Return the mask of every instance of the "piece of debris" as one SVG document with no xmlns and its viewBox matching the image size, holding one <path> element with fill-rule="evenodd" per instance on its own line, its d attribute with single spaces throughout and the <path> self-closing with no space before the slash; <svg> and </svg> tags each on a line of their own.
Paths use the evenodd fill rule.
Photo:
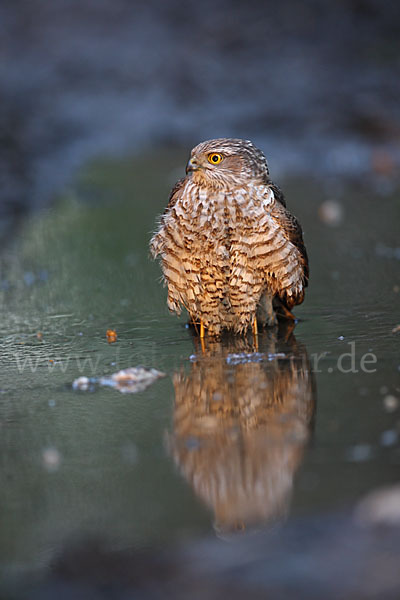
<svg viewBox="0 0 400 600">
<path fill-rule="evenodd" d="M 326 224 L 332 226 L 337 226 L 342 222 L 344 214 L 342 205 L 338 202 L 334 200 L 327 200 L 322 202 L 318 209 L 318 214 L 321 221 Z"/>
<path fill-rule="evenodd" d="M 400 332 L 400 324 L 399 324 L 392 329 L 392 333 L 396 333 Z"/>
<path fill-rule="evenodd" d="M 400 484 L 395 485 L 378 489 L 369 493 L 357 506 L 355 515 L 358 522 L 364 525 L 370 525 L 374 524 L 379 525 L 395 526 L 400 524 Z"/>
<path fill-rule="evenodd" d="M 117 333 L 115 330 L 111 329 L 107 329 L 106 334 L 107 341 L 109 344 L 114 343 L 117 341 Z"/>
<path fill-rule="evenodd" d="M 99 379 L 100 385 L 112 387 L 123 393 L 133 393 L 144 390 L 147 387 L 157 379 L 165 376 L 165 374 L 153 368 L 140 367 L 133 367 L 122 370 L 110 376 L 105 376 Z"/>
<path fill-rule="evenodd" d="M 95 378 L 89 378 L 85 376 L 81 376 L 73 381 L 72 386 L 74 390 L 86 391 L 90 389 L 92 385 L 96 383 L 97 379 Z"/>
<path fill-rule="evenodd" d="M 94 391 L 97 386 L 102 386 L 111 387 L 123 393 L 134 393 L 142 391 L 150 385 L 157 379 L 165 376 L 165 373 L 159 371 L 153 368 L 139 367 L 131 367 L 117 372 L 109 376 L 105 376 L 98 378 L 90 378 L 82 376 L 73 381 L 72 386 L 74 390 L 85 391 Z"/>
<path fill-rule="evenodd" d="M 254 352 L 250 353 L 242 352 L 240 353 L 235 353 L 229 354 L 226 358 L 226 363 L 230 365 L 235 365 L 252 362 L 261 362 L 268 361 L 270 362 L 279 359 L 286 358 L 285 353 L 264 353 Z"/>
<path fill-rule="evenodd" d="M 398 398 L 393 395 L 389 395 L 384 396 L 383 402 L 386 412 L 390 413 L 396 411 L 399 405 L 399 401 Z"/>
<path fill-rule="evenodd" d="M 61 461 L 61 456 L 59 452 L 56 448 L 52 447 L 47 447 L 42 452 L 42 461 L 43 465 L 47 471 L 52 472 L 57 471 L 60 465 Z"/>
</svg>

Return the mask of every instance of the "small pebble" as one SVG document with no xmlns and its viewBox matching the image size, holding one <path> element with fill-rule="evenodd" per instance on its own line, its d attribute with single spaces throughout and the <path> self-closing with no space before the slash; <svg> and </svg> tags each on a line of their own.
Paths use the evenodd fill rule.
<svg viewBox="0 0 400 600">
<path fill-rule="evenodd" d="M 399 399 L 392 395 L 386 395 L 383 400 L 384 407 L 386 411 L 390 413 L 395 411 L 398 408 L 399 404 Z"/>
<path fill-rule="evenodd" d="M 362 462 L 366 461 L 370 459 L 372 455 L 372 449 L 370 445 L 366 444 L 359 444 L 348 449 L 347 455 L 347 459 L 352 462 Z"/>
<path fill-rule="evenodd" d="M 400 484 L 389 487 L 376 490 L 367 495 L 367 497 L 360 502 L 356 510 L 356 519 L 363 525 L 377 524 L 393 526 L 394 525 L 400 525 Z"/>
<path fill-rule="evenodd" d="M 326 200 L 319 206 L 318 213 L 320 220 L 324 223 L 331 226 L 336 226 L 340 224 L 343 218 L 343 208 L 341 204 L 336 201 L 332 200 Z"/>
<path fill-rule="evenodd" d="M 42 459 L 44 467 L 50 472 L 54 472 L 58 470 L 61 462 L 61 456 L 59 452 L 56 448 L 49 447 L 43 450 L 42 455 Z"/>
<path fill-rule="evenodd" d="M 382 446 L 392 446 L 396 444 L 398 440 L 398 433 L 394 430 L 387 430 L 382 433 L 380 440 L 380 442 Z"/>
<path fill-rule="evenodd" d="M 80 390 L 87 391 L 89 388 L 90 382 L 89 378 L 85 376 L 82 376 L 73 381 L 72 388 L 75 390 Z"/>
</svg>

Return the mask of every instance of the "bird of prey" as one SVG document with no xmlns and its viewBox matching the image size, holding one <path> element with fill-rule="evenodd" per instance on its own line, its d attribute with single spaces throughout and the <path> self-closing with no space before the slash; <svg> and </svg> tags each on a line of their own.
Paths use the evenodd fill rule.
<svg viewBox="0 0 400 600">
<path fill-rule="evenodd" d="M 308 281 L 308 260 L 300 224 L 287 209 L 282 192 L 270 179 L 267 162 L 263 153 L 248 140 L 221 138 L 202 142 L 193 149 L 186 167 L 186 176 L 177 182 L 171 192 L 168 204 L 150 244 L 152 256 L 161 258 L 163 276 L 168 288 L 168 308 L 180 314 L 182 307 L 186 308 L 193 323 L 200 325 L 200 338 L 207 330 L 211 336 L 217 336 L 225 329 L 241 334 L 251 327 L 256 335 L 259 326 L 274 326 L 278 315 L 293 319 L 291 308 L 302 302 Z"/>
</svg>

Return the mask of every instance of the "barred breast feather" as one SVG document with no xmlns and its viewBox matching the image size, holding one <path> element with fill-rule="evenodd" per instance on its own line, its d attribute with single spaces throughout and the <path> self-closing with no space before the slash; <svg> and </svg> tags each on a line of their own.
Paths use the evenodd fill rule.
<svg viewBox="0 0 400 600">
<path fill-rule="evenodd" d="M 308 279 L 308 263 L 300 226 L 295 218 L 286 210 L 283 198 L 278 188 L 271 183 L 251 183 L 228 190 L 224 188 L 215 189 L 195 184 L 191 178 L 184 178 L 178 182 L 172 191 L 168 205 L 161 219 L 160 225 L 150 244 L 153 257 L 161 256 L 163 275 L 168 288 L 168 308 L 180 314 L 182 306 L 186 309 L 194 323 L 202 321 L 210 333 L 218 335 L 224 328 L 240 333 L 249 327 L 263 297 L 275 298 L 289 309 L 293 306 L 302 302 Z"/>
</svg>

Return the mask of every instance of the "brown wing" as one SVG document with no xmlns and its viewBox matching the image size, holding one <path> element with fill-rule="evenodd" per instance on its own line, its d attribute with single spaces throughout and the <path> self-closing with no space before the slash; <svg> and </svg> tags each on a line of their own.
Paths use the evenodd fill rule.
<svg viewBox="0 0 400 600">
<path fill-rule="evenodd" d="M 173 188 L 172 189 L 169 196 L 168 203 L 164 211 L 163 215 L 165 215 L 168 211 L 175 203 L 179 192 L 183 186 L 186 181 L 186 177 L 184 177 L 177 181 Z"/>
<path fill-rule="evenodd" d="M 162 250 L 164 246 L 165 238 L 165 217 L 169 210 L 173 207 L 182 188 L 185 182 L 185 178 L 182 178 L 175 184 L 170 193 L 168 203 L 163 213 L 160 218 L 158 230 L 155 232 L 150 241 L 150 249 L 151 255 L 155 258 L 162 253 Z"/>
<path fill-rule="evenodd" d="M 309 272 L 309 267 L 307 254 L 303 239 L 302 229 L 298 220 L 286 209 L 285 202 L 282 192 L 275 186 L 272 187 L 277 201 L 271 210 L 271 217 L 278 223 L 286 238 L 298 250 L 303 271 L 302 278 L 302 292 L 288 297 L 284 290 L 278 294 L 281 301 L 289 308 L 301 303 L 304 298 L 304 288 L 308 286 Z"/>
</svg>

